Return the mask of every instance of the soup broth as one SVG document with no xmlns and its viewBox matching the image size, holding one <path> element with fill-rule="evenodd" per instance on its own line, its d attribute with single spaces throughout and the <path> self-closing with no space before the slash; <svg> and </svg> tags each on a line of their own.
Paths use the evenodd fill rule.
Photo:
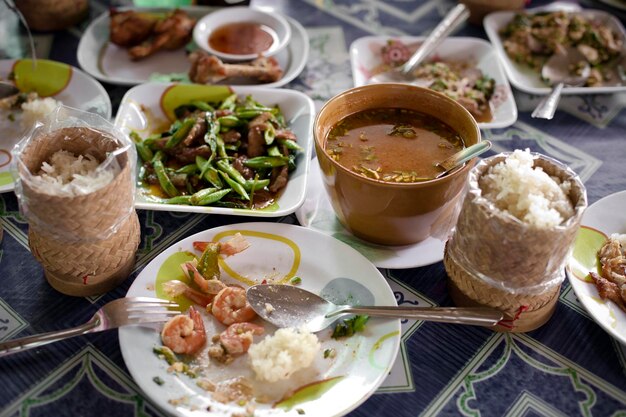
<svg viewBox="0 0 626 417">
<path fill-rule="evenodd" d="M 434 164 L 444 160 L 464 148 L 463 140 L 452 128 L 432 116 L 406 109 L 390 108 L 382 108 L 362 111 L 351 115 L 338 122 L 330 131 L 325 144 L 325 150 L 331 157 L 343 166 L 361 175 L 378 180 L 390 182 L 418 182 L 432 179 L 443 171 Z"/>
</svg>

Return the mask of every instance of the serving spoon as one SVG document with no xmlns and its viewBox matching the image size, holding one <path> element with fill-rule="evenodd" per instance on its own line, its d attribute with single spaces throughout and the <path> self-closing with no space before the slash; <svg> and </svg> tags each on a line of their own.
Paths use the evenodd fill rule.
<svg viewBox="0 0 626 417">
<path fill-rule="evenodd" d="M 401 66 L 386 72 L 374 75 L 369 79 L 368 83 L 410 82 L 414 80 L 413 72 L 421 62 L 431 54 L 434 50 L 449 34 L 469 17 L 469 10 L 465 5 L 460 3 L 449 11 L 444 19 L 438 24 L 410 58 Z"/>
<path fill-rule="evenodd" d="M 489 308 L 421 307 L 378 306 L 360 306 L 336 305 L 311 292 L 292 285 L 270 284 L 260 284 L 248 288 L 247 293 L 248 302 L 260 317 L 280 328 L 286 327 L 303 328 L 311 332 L 317 332 L 331 326 L 339 317 L 349 314 L 363 314 L 379 317 L 416 319 L 428 321 L 485 326 L 494 326 L 504 317 L 501 311 Z"/>
<path fill-rule="evenodd" d="M 575 48 L 569 47 L 564 49 L 561 53 L 555 53 L 548 59 L 542 68 L 542 78 L 548 81 L 553 87 L 549 95 L 542 100 L 530 116 L 534 118 L 552 119 L 558 104 L 562 90 L 565 86 L 572 87 L 583 85 L 589 77 L 590 73 L 590 67 L 584 55 Z M 584 65 L 578 74 L 572 74 L 571 71 L 572 66 L 578 65 L 582 62 Z"/>
<path fill-rule="evenodd" d="M 435 163 L 435 166 L 442 168 L 443 172 L 439 173 L 435 178 L 440 178 L 446 175 L 451 171 L 473 158 L 482 154 L 491 148 L 492 144 L 489 140 L 484 140 L 468 147 L 455 154 L 441 162 Z"/>
</svg>

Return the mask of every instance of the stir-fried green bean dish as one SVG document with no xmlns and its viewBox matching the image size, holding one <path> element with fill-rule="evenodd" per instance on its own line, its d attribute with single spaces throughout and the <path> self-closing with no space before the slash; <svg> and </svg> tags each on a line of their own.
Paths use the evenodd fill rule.
<svg viewBox="0 0 626 417">
<path fill-rule="evenodd" d="M 243 99 L 233 94 L 220 102 L 194 101 L 175 109 L 177 119 L 167 130 L 143 139 L 135 132 L 130 132 L 142 162 L 139 176 L 140 184 L 154 197 L 165 203 L 250 209 L 261 209 L 271 205 L 288 182 L 289 174 L 296 167 L 296 153 L 301 149 L 297 143 L 295 135 L 287 126 L 279 106 L 267 107 L 248 96 Z"/>
<path fill-rule="evenodd" d="M 619 83 L 620 81 L 614 70 L 623 54 L 622 50 L 624 42 L 620 34 L 608 27 L 606 23 L 597 18 L 580 13 L 569 13 L 562 11 L 556 12 L 544 12 L 533 14 L 519 13 L 499 32 L 503 38 L 503 46 L 509 57 L 518 63 L 525 64 L 537 71 L 541 71 L 541 67 L 549 57 L 567 47 L 575 47 L 585 58 L 591 68 L 591 73 L 585 86 L 596 86 Z M 572 68 L 572 73 L 576 73 L 576 68 Z"/>
</svg>

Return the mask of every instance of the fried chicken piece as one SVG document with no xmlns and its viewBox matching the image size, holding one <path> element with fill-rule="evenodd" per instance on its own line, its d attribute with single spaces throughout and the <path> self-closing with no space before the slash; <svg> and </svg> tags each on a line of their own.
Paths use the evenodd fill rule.
<svg viewBox="0 0 626 417">
<path fill-rule="evenodd" d="M 599 294 L 602 299 L 607 299 L 612 301 L 618 305 L 626 313 L 626 295 L 624 290 L 620 290 L 617 284 L 606 279 L 594 272 L 590 272 L 590 275 L 594 281 Z"/>
<path fill-rule="evenodd" d="M 273 57 L 268 58 L 264 57 L 260 57 L 248 63 L 240 64 L 228 64 L 224 63 L 217 57 L 210 55 L 203 51 L 196 51 L 190 55 L 191 67 L 189 75 L 191 81 L 201 84 L 210 84 L 218 82 L 228 78 L 241 77 L 257 79 L 259 81 L 272 82 L 279 80 L 282 76 L 283 72 L 278 63 Z"/>
<path fill-rule="evenodd" d="M 137 45 L 149 38 L 158 20 L 156 16 L 145 13 L 139 13 L 131 10 L 125 11 L 118 11 L 112 8 L 110 11 L 110 41 L 115 44 L 122 47 L 129 47 Z"/>
<path fill-rule="evenodd" d="M 129 49 L 129 55 L 134 60 L 142 59 L 149 56 L 162 49 L 169 50 L 173 50 L 182 47 L 190 41 L 192 33 L 196 20 L 192 18 L 181 10 L 177 9 L 163 20 L 158 22 L 155 26 L 153 32 L 153 38 L 139 45 L 133 47 Z"/>
</svg>

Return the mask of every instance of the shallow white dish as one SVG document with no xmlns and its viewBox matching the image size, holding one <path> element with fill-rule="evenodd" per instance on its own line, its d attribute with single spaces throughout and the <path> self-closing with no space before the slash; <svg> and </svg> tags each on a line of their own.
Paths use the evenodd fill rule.
<svg viewBox="0 0 626 417">
<path fill-rule="evenodd" d="M 107 11 L 94 20 L 88 27 L 81 38 L 77 52 L 78 61 L 83 70 L 100 80 L 115 84 L 132 86 L 146 82 L 154 75 L 187 74 L 190 66 L 184 47 L 174 51 L 161 51 L 148 58 L 135 62 L 129 58 L 126 50 L 110 43 L 109 38 L 109 12 Z M 263 84 L 251 83 L 239 85 L 257 85 L 265 87 L 280 87 L 290 82 L 300 74 L 306 64 L 309 52 L 309 45 L 308 36 L 302 25 L 292 18 L 286 17 L 292 32 L 291 40 L 285 49 L 279 53 L 275 57 L 283 71 L 283 77 L 276 82 Z M 181 8 L 192 16 L 199 18 L 215 10 L 214 8 L 196 6 Z M 151 8 L 140 9 L 150 12 L 163 12 L 167 9 Z M 228 80 L 223 81 L 227 84 Z"/>
<path fill-rule="evenodd" d="M 347 245 L 320 233 L 297 226 L 274 223 L 246 223 L 220 227 L 198 233 L 171 246 L 148 264 L 135 280 L 126 296 L 156 296 L 162 282 L 171 279 L 185 279 L 173 256 L 184 256 L 183 251 L 194 251 L 192 241 L 224 240 L 240 231 L 251 243 L 250 249 L 222 261 L 222 271 L 231 270 L 228 274 L 222 272 L 222 278 L 226 281 L 238 275 L 259 282 L 265 278 L 274 277 L 283 283 L 295 274 L 302 278 L 301 287 L 328 297 L 332 294 L 337 301 L 352 297 L 353 301 L 378 305 L 396 305 L 395 297 L 390 287 L 377 269 L 361 255 Z M 371 395 L 387 376 L 394 362 L 400 343 L 400 320 L 386 320 L 371 318 L 362 333 L 337 341 L 330 338 L 330 328 L 317 333 L 322 346 L 312 366 L 293 375 L 289 380 L 259 387 L 272 395 L 281 396 L 282 391 L 292 391 L 311 383 L 324 380 L 334 382 L 313 385 L 307 388 L 319 390 L 294 404 L 290 411 L 267 404 L 257 404 L 254 416 L 297 416 L 300 408 L 309 416 L 341 416 L 354 409 Z M 126 327 L 119 330 L 119 341 L 124 360 L 131 374 L 144 393 L 168 413 L 178 416 L 231 416 L 246 409 L 233 403 L 223 404 L 216 402 L 190 378 L 167 372 L 168 364 L 152 353 L 152 347 L 161 344 L 157 329 Z M 206 370 L 207 377 L 215 382 L 238 374 L 254 378 L 244 355 L 225 368 L 213 362 Z M 208 336 L 223 329 L 212 317 L 204 315 Z M 185 396 L 189 396 L 189 406 L 174 406 L 167 401 Z M 335 358 L 323 359 L 323 350 L 334 347 L 337 354 Z M 152 380 L 159 376 L 165 383 L 159 386 Z M 266 334 L 271 334 L 274 330 L 266 323 Z M 171 275 L 167 273 L 170 267 L 178 272 Z M 189 410 L 190 405 L 198 406 L 195 412 Z M 238 281 L 245 286 L 251 282 Z M 212 408 L 210 413 L 206 411 L 208 405 Z M 163 266 L 168 259 L 170 266 Z"/>
<path fill-rule="evenodd" d="M 291 37 L 291 27 L 283 15 L 275 12 L 271 13 L 248 7 L 229 7 L 210 13 L 199 19 L 194 28 L 193 33 L 193 37 L 195 42 L 199 47 L 223 60 L 230 61 L 239 61 L 252 60 L 258 57 L 258 53 L 248 54 L 235 54 L 222 52 L 211 47 L 208 41 L 214 31 L 220 27 L 231 23 L 252 22 L 269 28 L 275 36 L 272 44 L 269 49 L 265 50 L 262 54 L 267 57 L 273 56 L 285 48 L 289 42 Z"/>
<path fill-rule="evenodd" d="M 306 197 L 304 202 L 296 212 L 297 219 L 301 225 L 326 234 L 346 243 L 355 249 L 368 259 L 376 266 L 380 268 L 400 269 L 413 268 L 432 264 L 443 260 L 445 242 L 431 237 L 417 244 L 401 246 L 384 246 L 370 243 L 356 237 L 341 225 L 334 212 L 323 185 L 318 161 L 314 159 L 311 163 L 310 173 L 308 177 Z"/>
<path fill-rule="evenodd" d="M 79 69 L 60 62 L 44 60 L 38 60 L 39 64 L 32 76 L 28 76 L 29 84 L 36 88 L 44 88 L 51 94 L 44 94 L 67 106 L 96 113 L 108 120 L 111 116 L 111 101 L 106 91 L 100 83 Z M 26 132 L 21 128 L 19 120 L 11 121 L 3 117 L 0 123 L 2 134 L 0 141 L 0 193 L 14 190 L 14 182 L 10 172 L 11 150 Z M 11 72 L 15 71 L 19 62 L 24 65 L 23 70 L 29 71 L 31 60 L 0 60 L 0 79 L 6 80 Z"/>
<path fill-rule="evenodd" d="M 602 328 L 623 344 L 626 345 L 626 313 L 611 301 L 601 299 L 594 284 L 588 276 L 589 271 L 597 271 L 597 252 L 608 236 L 614 233 L 626 234 L 626 190 L 608 196 L 591 205 L 584 214 L 581 222 L 582 226 L 576 239 L 573 253 L 567 264 L 566 271 L 569 281 L 582 305 Z"/>
<path fill-rule="evenodd" d="M 496 53 L 491 45 L 482 39 L 466 37 L 452 37 L 444 40 L 435 51 L 430 58 L 444 60 L 467 61 L 475 64 L 478 69 L 495 80 L 498 98 L 492 99 L 493 111 L 493 118 L 491 122 L 479 123 L 479 127 L 485 129 L 506 127 L 513 124 L 517 119 L 517 109 L 514 98 L 505 74 L 498 62 Z M 353 78 L 355 86 L 366 85 L 371 75 L 371 71 L 382 64 L 381 47 L 389 40 L 397 40 L 408 46 L 423 42 L 424 37 L 411 37 L 367 36 L 355 40 L 350 47 L 350 55 Z"/>
<path fill-rule="evenodd" d="M 129 90 L 123 98 L 115 120 L 115 125 L 127 134 L 132 130 L 137 132 L 144 138 L 157 131 L 161 131 L 171 123 L 165 111 L 173 110 L 171 106 L 187 103 L 195 99 L 202 99 L 216 90 L 229 93 L 229 89 L 242 96 L 251 95 L 260 103 L 270 106 L 279 105 L 290 127 L 298 139 L 298 144 L 304 149 L 297 156 L 297 168 L 290 174 L 288 184 L 278 199 L 274 211 L 238 209 L 168 204 L 161 203 L 142 192 L 142 188 L 137 186 L 136 208 L 141 209 L 204 213 L 266 217 L 278 217 L 292 213 L 304 202 L 305 190 L 312 150 L 312 129 L 315 110 L 312 100 L 301 92 L 284 89 L 275 89 L 260 87 L 246 87 L 206 86 L 190 84 L 177 84 L 145 83 Z"/>
<path fill-rule="evenodd" d="M 547 95 L 551 90 L 541 79 L 539 73 L 526 66 L 516 63 L 506 55 L 499 31 L 511 21 L 516 12 L 509 11 L 493 12 L 484 18 L 484 28 L 497 53 L 500 60 L 512 85 L 518 89 L 530 94 L 541 95 Z M 579 6 L 571 3 L 556 2 L 547 6 L 534 8 L 526 10 L 530 14 L 543 11 L 558 11 L 579 12 L 586 16 L 601 19 L 626 40 L 626 31 L 618 19 L 606 12 L 598 10 L 583 9 Z M 587 94 L 612 93 L 626 91 L 626 85 L 617 85 L 615 86 L 587 87 L 568 87 L 563 89 L 561 94 Z"/>
</svg>

